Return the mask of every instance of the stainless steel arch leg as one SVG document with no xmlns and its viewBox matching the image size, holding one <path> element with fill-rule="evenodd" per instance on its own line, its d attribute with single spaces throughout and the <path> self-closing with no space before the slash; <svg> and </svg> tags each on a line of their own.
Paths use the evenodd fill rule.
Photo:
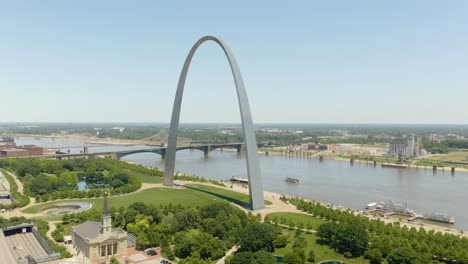
<svg viewBox="0 0 468 264">
<path fill-rule="evenodd" d="M 168 144 L 166 153 L 164 183 L 165 186 L 172 186 L 174 179 L 175 162 L 177 139 L 177 134 L 179 123 L 182 100 L 186 77 L 193 55 L 201 44 L 206 41 L 214 41 L 222 48 L 229 62 L 235 83 L 240 110 L 242 126 L 246 149 L 246 153 L 247 173 L 249 181 L 249 189 L 251 208 L 253 210 L 258 210 L 264 208 L 264 203 L 263 188 L 257 152 L 257 146 L 252 118 L 249 104 L 242 77 L 238 66 L 233 54 L 225 43 L 221 40 L 212 36 L 205 36 L 196 42 L 190 51 L 185 61 L 179 80 L 174 103 L 169 133 Z"/>
</svg>

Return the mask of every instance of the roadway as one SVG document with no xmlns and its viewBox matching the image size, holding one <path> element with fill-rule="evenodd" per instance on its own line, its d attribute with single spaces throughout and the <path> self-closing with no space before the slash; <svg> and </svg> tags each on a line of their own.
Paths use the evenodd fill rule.
<svg viewBox="0 0 468 264">
<path fill-rule="evenodd" d="M 13 253 L 15 259 L 24 258 L 28 256 L 35 258 L 45 256 L 47 256 L 47 254 L 37 240 L 33 233 L 27 231 L 27 233 L 11 235 L 6 237 L 6 241 L 8 245 L 9 251 Z M 8 261 L 4 263 L 9 263 Z"/>
<path fill-rule="evenodd" d="M 10 186 L 8 181 L 1 171 L 0 172 L 0 193 L 5 194 L 9 194 L 10 192 Z M 0 198 L 0 205 L 8 205 L 12 203 L 12 202 L 10 199 L 6 198 Z"/>
<path fill-rule="evenodd" d="M 0 263 L 16 263 L 16 258 L 12 253 L 5 237 L 2 231 L 0 231 Z"/>
</svg>

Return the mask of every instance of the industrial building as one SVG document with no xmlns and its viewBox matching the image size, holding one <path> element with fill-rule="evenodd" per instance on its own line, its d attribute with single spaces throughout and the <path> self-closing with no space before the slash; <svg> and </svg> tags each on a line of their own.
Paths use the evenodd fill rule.
<svg viewBox="0 0 468 264">
<path fill-rule="evenodd" d="M 420 138 L 419 138 L 413 134 L 412 134 L 408 137 L 404 138 L 400 138 L 400 137 L 395 141 L 391 143 L 390 142 L 389 155 L 395 157 L 407 158 L 411 158 L 421 156 L 422 150 L 421 142 Z"/>
</svg>

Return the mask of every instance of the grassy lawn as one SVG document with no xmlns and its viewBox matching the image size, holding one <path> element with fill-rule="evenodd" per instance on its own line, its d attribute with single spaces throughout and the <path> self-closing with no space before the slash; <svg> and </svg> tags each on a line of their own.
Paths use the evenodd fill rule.
<svg viewBox="0 0 468 264">
<path fill-rule="evenodd" d="M 161 187 L 148 189 L 143 191 L 126 195 L 111 197 L 109 197 L 109 207 L 115 207 L 126 206 L 135 202 L 142 202 L 150 204 L 164 205 L 172 203 L 173 204 L 188 204 L 196 206 L 200 206 L 205 205 L 217 200 L 225 200 L 239 204 L 245 204 L 248 200 L 248 196 L 244 194 L 239 193 L 214 187 L 199 185 L 195 184 L 191 184 L 183 188 L 171 188 Z M 103 207 L 103 198 L 94 198 L 90 199 L 67 199 L 39 204 L 23 210 L 24 213 L 37 213 L 52 205 L 64 202 L 87 202 L 91 203 L 93 207 L 100 209 Z M 52 215 L 43 217 L 48 220 L 54 220 L 62 218 L 59 216 Z"/>
<path fill-rule="evenodd" d="M 450 152 L 446 154 L 442 154 L 434 155 L 428 158 L 428 159 L 432 160 L 455 161 L 468 162 L 468 151 L 453 151 L 455 152 Z"/>
<path fill-rule="evenodd" d="M 272 219 L 272 217 L 276 217 L 279 219 L 285 219 L 287 223 L 292 221 L 292 222 L 297 225 L 298 223 L 302 223 L 306 226 L 308 225 L 306 224 L 311 224 L 314 228 L 315 229 L 321 224 L 325 223 L 326 221 L 322 219 L 317 218 L 313 216 L 304 214 L 296 213 L 279 212 L 277 213 L 271 213 L 266 216 Z"/>
<path fill-rule="evenodd" d="M 308 256 L 310 250 L 313 249 L 315 253 L 315 263 L 326 260 L 340 260 L 348 264 L 359 264 L 370 263 L 362 257 L 349 259 L 345 258 L 340 254 L 336 252 L 332 249 L 325 245 L 321 245 L 316 242 L 317 238 L 316 234 L 303 234 L 307 241 L 306 255 Z M 283 234 L 287 234 L 290 238 L 289 239 L 289 244 L 285 248 L 275 249 L 273 254 L 279 256 L 284 257 L 285 253 L 292 250 L 292 245 L 295 239 L 294 235 L 295 231 L 291 230 L 283 229 Z M 305 263 L 310 263 L 309 261 Z"/>
<path fill-rule="evenodd" d="M 142 183 L 163 183 L 163 178 L 161 177 L 157 177 L 149 175 L 136 172 L 131 172 L 134 174 L 138 175 L 138 176 Z"/>
<path fill-rule="evenodd" d="M 233 191 L 228 190 L 205 185 L 195 184 L 188 184 L 183 186 L 187 187 L 189 189 L 194 190 L 215 196 L 220 198 L 237 204 L 241 206 L 245 207 L 249 206 L 250 202 L 249 196 L 248 195 Z M 265 205 L 271 205 L 270 201 L 265 200 Z"/>
</svg>

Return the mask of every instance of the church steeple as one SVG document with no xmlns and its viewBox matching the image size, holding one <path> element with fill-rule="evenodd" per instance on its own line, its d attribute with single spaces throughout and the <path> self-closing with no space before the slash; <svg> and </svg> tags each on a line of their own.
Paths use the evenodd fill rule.
<svg viewBox="0 0 468 264">
<path fill-rule="evenodd" d="M 104 234 L 110 232 L 112 228 L 111 217 L 111 213 L 110 215 L 108 204 L 107 193 L 105 193 L 104 200 L 104 205 L 103 212 L 101 216 L 101 233 Z"/>
<path fill-rule="evenodd" d="M 107 193 L 106 191 L 104 198 L 104 203 L 103 214 L 109 214 L 108 201 L 107 197 Z"/>
</svg>

